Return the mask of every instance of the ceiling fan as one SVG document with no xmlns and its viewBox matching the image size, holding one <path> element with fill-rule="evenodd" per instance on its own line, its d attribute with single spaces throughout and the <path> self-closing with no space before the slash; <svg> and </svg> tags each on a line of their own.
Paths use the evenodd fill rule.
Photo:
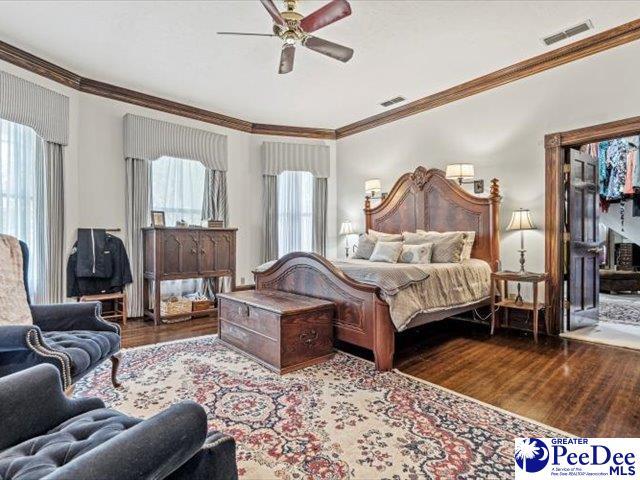
<svg viewBox="0 0 640 480">
<path fill-rule="evenodd" d="M 216 32 L 222 35 L 236 35 L 278 37 L 284 41 L 282 48 L 278 73 L 283 74 L 291 72 L 293 68 L 296 44 L 300 44 L 312 50 L 340 61 L 347 62 L 352 58 L 354 51 L 350 48 L 310 35 L 310 32 L 314 32 L 351 14 L 351 8 L 347 0 L 333 0 L 309 15 L 304 16 L 295 11 L 297 6 L 297 0 L 283 0 L 287 10 L 280 12 L 271 0 L 260 0 L 263 5 L 274 21 L 273 34 L 230 32 Z"/>
</svg>

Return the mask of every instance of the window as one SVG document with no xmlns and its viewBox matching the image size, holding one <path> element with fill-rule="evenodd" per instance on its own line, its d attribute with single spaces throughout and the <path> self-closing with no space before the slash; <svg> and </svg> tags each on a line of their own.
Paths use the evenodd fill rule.
<svg viewBox="0 0 640 480">
<path fill-rule="evenodd" d="M 200 162 L 170 157 L 162 157 L 152 163 L 152 210 L 165 211 L 165 222 L 167 226 L 175 226 L 176 222 L 183 220 L 192 225 L 194 224 L 201 225 L 201 218 L 204 190 L 205 168 Z"/>
<path fill-rule="evenodd" d="M 44 294 L 44 272 L 38 270 L 38 265 L 43 265 L 45 244 L 44 191 L 43 157 L 42 140 L 32 128 L 0 119 L 0 232 L 17 237 L 29 246 L 30 256 L 28 278 L 29 288 L 33 301 L 39 301 Z"/>
<path fill-rule="evenodd" d="M 313 247 L 313 186 L 314 178 L 312 174 L 308 172 L 286 171 L 278 175 L 277 187 L 278 191 L 278 253 L 280 257 L 292 251 L 312 251 Z"/>
</svg>

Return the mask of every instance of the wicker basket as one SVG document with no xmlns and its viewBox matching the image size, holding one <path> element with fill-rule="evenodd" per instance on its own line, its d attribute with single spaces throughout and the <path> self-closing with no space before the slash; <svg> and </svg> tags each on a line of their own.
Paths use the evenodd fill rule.
<svg viewBox="0 0 640 480">
<path fill-rule="evenodd" d="M 190 314 L 192 309 L 192 304 L 191 300 L 185 298 L 171 297 L 169 299 L 161 301 L 161 309 L 160 307 L 161 316 L 185 314 L 186 315 Z"/>
</svg>

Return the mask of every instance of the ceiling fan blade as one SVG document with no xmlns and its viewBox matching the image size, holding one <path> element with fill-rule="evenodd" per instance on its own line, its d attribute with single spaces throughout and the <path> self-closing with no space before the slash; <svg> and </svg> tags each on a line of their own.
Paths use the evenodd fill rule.
<svg viewBox="0 0 640 480">
<path fill-rule="evenodd" d="M 285 26 L 287 24 L 278 9 L 273 2 L 273 0 L 260 0 L 263 5 L 273 19 L 275 23 L 281 26 Z"/>
<path fill-rule="evenodd" d="M 304 18 L 300 22 L 300 26 L 304 32 L 312 32 L 348 16 L 352 13 L 349 3 L 345 0 L 332 0 L 327 4 Z"/>
<path fill-rule="evenodd" d="M 347 62 L 352 58 L 354 52 L 353 49 L 313 36 L 309 36 L 304 40 L 303 45 L 312 50 L 340 61 Z"/>
<path fill-rule="evenodd" d="M 257 36 L 270 37 L 274 37 L 277 35 L 271 34 L 255 33 L 235 32 L 217 32 L 217 34 L 222 35 L 228 35 L 249 36 Z"/>
<path fill-rule="evenodd" d="M 291 72 L 293 68 L 295 53 L 295 45 L 285 44 L 282 48 L 279 69 L 279 74 L 285 74 Z"/>
</svg>

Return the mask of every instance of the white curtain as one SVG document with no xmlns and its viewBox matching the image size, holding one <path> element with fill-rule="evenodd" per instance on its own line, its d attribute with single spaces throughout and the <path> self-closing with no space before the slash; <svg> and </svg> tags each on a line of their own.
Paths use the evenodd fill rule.
<svg viewBox="0 0 640 480">
<path fill-rule="evenodd" d="M 202 225 L 203 198 L 205 187 L 205 167 L 198 161 L 188 160 L 165 156 L 151 162 L 152 178 L 152 210 L 165 211 L 165 225 L 170 226 L 175 226 L 177 221 L 186 221 L 190 225 Z M 162 282 L 162 297 L 178 296 L 202 290 L 202 281 L 195 279 Z"/>
<path fill-rule="evenodd" d="M 177 221 L 183 220 L 192 225 L 201 225 L 205 175 L 205 168 L 201 162 L 170 157 L 166 156 L 152 162 L 152 209 L 165 211 L 165 222 L 167 226 L 175 226 Z"/>
<path fill-rule="evenodd" d="M 32 128 L 0 119 L 0 196 L 1 200 L 0 217 L 0 232 L 17 237 L 28 245 L 30 253 L 28 280 L 32 301 L 40 303 L 46 300 L 46 274 L 45 261 L 46 249 L 45 208 L 46 204 L 43 141 Z"/>
<path fill-rule="evenodd" d="M 280 257 L 290 252 L 297 251 L 313 251 L 313 203 L 314 177 L 310 172 L 296 171 L 285 171 L 278 175 L 277 183 L 278 195 L 277 207 L 278 211 L 278 256 Z"/>
</svg>

